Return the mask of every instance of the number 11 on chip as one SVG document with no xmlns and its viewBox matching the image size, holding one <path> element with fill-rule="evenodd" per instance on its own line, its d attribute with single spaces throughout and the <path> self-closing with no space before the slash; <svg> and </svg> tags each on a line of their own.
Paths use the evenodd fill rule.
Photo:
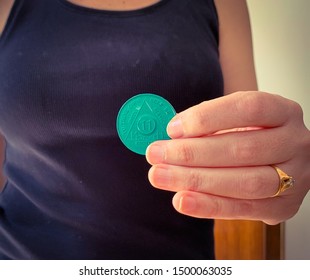
<svg viewBox="0 0 310 280">
<path fill-rule="evenodd" d="M 168 101 L 162 97 L 151 93 L 143 93 L 132 97 L 123 104 L 118 113 L 116 124 L 117 130 L 119 137 L 125 146 L 130 150 L 138 154 L 144 155 L 148 146 L 153 142 L 159 140 L 165 140 L 170 139 L 166 131 L 166 128 L 171 119 L 176 115 L 176 111 Z"/>
</svg>

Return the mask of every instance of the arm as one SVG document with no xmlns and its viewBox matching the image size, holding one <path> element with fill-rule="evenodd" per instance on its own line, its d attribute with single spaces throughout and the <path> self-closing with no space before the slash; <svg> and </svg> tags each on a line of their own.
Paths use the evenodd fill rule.
<svg viewBox="0 0 310 280">
<path fill-rule="evenodd" d="M 215 2 L 219 19 L 219 35 L 220 33 L 219 43 L 220 61 L 224 78 L 224 93 L 227 94 L 237 91 L 246 90 L 257 90 L 257 86 L 253 56 L 251 30 L 247 6 L 245 0 L 236 0 L 232 1 L 222 0 L 216 0 Z"/>
<path fill-rule="evenodd" d="M 9 16 L 10 11 L 14 3 L 14 0 L 1 0 L 0 3 L 0 36 L 4 28 L 6 23 Z"/>
</svg>

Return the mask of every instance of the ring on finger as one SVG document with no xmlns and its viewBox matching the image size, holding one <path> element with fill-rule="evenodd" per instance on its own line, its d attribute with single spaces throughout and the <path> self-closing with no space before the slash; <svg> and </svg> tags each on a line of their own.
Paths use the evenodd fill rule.
<svg viewBox="0 0 310 280">
<path fill-rule="evenodd" d="M 292 188 L 294 185 L 295 181 L 293 177 L 287 174 L 275 165 L 271 165 L 271 167 L 273 167 L 277 173 L 279 178 L 279 186 L 277 192 L 273 195 L 270 197 L 275 197 L 280 195 L 283 192 L 288 189 Z"/>
</svg>

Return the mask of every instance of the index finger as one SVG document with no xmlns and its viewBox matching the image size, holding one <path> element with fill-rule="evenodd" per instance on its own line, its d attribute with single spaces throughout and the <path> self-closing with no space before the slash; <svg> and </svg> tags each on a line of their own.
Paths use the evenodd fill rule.
<svg viewBox="0 0 310 280">
<path fill-rule="evenodd" d="M 176 115 L 169 123 L 167 129 L 168 134 L 171 138 L 192 137 L 197 137 L 212 134 L 218 131 L 252 126 L 259 127 L 274 127 L 281 126 L 287 122 L 290 114 L 289 112 L 290 108 L 288 105 L 289 100 L 277 95 L 261 92 L 237 92 L 232 94 L 212 100 L 203 102 L 184 111 Z"/>
</svg>

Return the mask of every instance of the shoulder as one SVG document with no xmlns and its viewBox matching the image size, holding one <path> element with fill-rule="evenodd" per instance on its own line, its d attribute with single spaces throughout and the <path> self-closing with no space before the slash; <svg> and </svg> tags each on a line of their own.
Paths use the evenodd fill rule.
<svg viewBox="0 0 310 280">
<path fill-rule="evenodd" d="M 14 0 L 1 0 L 0 3 L 0 36 L 2 32 L 3 31 L 8 18 L 11 10 L 14 3 Z"/>
</svg>

